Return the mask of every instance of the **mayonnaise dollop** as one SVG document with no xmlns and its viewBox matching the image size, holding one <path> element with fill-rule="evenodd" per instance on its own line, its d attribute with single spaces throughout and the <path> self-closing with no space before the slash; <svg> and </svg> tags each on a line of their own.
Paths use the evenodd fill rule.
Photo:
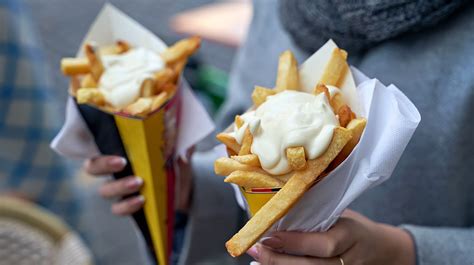
<svg viewBox="0 0 474 265">
<path fill-rule="evenodd" d="M 289 164 L 286 157 L 286 149 L 290 147 L 303 146 L 307 155 L 308 159 L 314 159 L 323 154 L 328 147 L 332 139 L 334 128 L 339 125 L 338 120 L 333 112 L 329 103 L 324 94 L 315 95 L 307 93 L 295 91 L 285 91 L 272 96 L 269 96 L 265 102 L 254 111 L 247 112 L 241 116 L 244 121 L 242 128 L 234 128 L 232 135 L 236 138 L 237 142 L 241 143 L 246 129 L 249 128 L 253 137 L 253 141 L 251 149 L 252 153 L 258 156 L 263 169 L 271 174 L 278 175 L 287 173 L 291 171 Z"/>
<path fill-rule="evenodd" d="M 164 68 L 164 63 L 161 58 L 157 53 L 147 49 L 140 47 L 138 48 L 134 48 L 122 54 L 116 55 L 105 55 L 101 56 L 104 69 L 98 84 L 99 88 L 104 94 L 106 101 L 115 107 L 120 108 L 124 107 L 135 101 L 139 97 L 141 84 L 147 78 L 152 77 L 154 73 Z"/>
</svg>

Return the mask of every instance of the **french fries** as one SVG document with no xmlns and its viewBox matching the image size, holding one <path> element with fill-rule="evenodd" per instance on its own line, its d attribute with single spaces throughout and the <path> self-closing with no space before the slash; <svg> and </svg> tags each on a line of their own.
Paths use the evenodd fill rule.
<svg viewBox="0 0 474 265">
<path fill-rule="evenodd" d="M 279 58 L 278 70 L 277 74 L 276 85 L 276 91 L 291 90 L 298 90 L 300 87 L 297 61 L 296 60 L 293 53 L 289 50 L 282 52 Z"/>
<path fill-rule="evenodd" d="M 277 93 L 278 92 L 272 89 L 266 88 L 259 86 L 255 86 L 251 96 L 253 101 L 254 105 L 258 107 L 259 106 L 263 103 L 265 102 L 267 97 L 273 95 Z"/>
<path fill-rule="evenodd" d="M 87 58 L 63 58 L 61 61 L 61 70 L 64 75 L 70 75 L 68 76 L 76 75 L 85 74 L 89 73 L 91 67 Z"/>
<path fill-rule="evenodd" d="M 305 168 L 306 168 L 307 163 L 306 162 L 305 152 L 304 147 L 300 146 L 301 147 L 290 147 L 286 149 L 286 155 L 291 168 L 294 170 L 301 170 Z"/>
<path fill-rule="evenodd" d="M 230 175 L 232 172 L 237 171 L 249 171 L 256 172 L 264 174 L 266 174 L 266 173 L 263 169 L 245 164 L 240 163 L 237 161 L 233 159 L 225 157 L 220 157 L 222 158 L 217 159 L 214 164 L 214 170 L 217 175 L 226 176 Z"/>
<path fill-rule="evenodd" d="M 328 88 L 325 85 L 320 83 L 321 84 L 317 84 L 317 85 L 314 92 L 316 94 L 324 93 L 326 97 L 330 102 L 331 98 Z"/>
<path fill-rule="evenodd" d="M 341 107 L 340 107 L 337 113 L 339 120 L 340 126 L 342 127 L 346 127 L 348 124 L 353 118 L 354 117 L 352 112 L 349 106 L 345 104 Z"/>
<path fill-rule="evenodd" d="M 261 166 L 260 163 L 258 156 L 254 154 L 249 154 L 245 155 L 231 156 L 231 158 L 239 162 L 240 163 L 245 164 L 251 166 L 259 167 Z"/>
<path fill-rule="evenodd" d="M 243 138 L 241 147 L 238 154 L 241 156 L 243 155 L 247 155 L 251 153 L 251 146 L 253 141 L 253 137 L 251 133 L 249 128 L 248 127 L 245 131 L 244 137 Z"/>
<path fill-rule="evenodd" d="M 323 84 L 328 85 L 338 86 L 339 87 L 343 79 L 345 73 L 348 69 L 348 65 L 346 61 L 347 57 L 347 52 L 341 49 L 337 48 L 333 51 L 330 61 L 326 67 L 320 82 Z"/>
<path fill-rule="evenodd" d="M 167 49 L 163 52 L 161 54 L 162 59 L 168 64 L 172 64 L 184 58 L 188 57 L 192 54 L 199 48 L 201 43 L 201 39 L 198 37 L 192 37 L 190 38 L 184 39 L 177 42 L 172 46 Z"/>
<path fill-rule="evenodd" d="M 88 43 L 84 45 L 85 58 L 63 58 L 61 61 L 61 72 L 71 78 L 70 94 L 76 98 L 79 104 L 92 104 L 107 112 L 118 112 L 141 117 L 144 117 L 155 110 L 160 108 L 170 98 L 174 96 L 177 89 L 178 80 L 186 64 L 188 57 L 192 55 L 200 46 L 200 38 L 196 37 L 192 37 L 179 41 L 159 54 L 165 64 L 164 68 L 152 74 L 152 76 L 143 80 L 139 88 L 139 97 L 132 103 L 124 107 L 118 108 L 109 103 L 105 94 L 101 92 L 100 81 L 102 75 L 106 70 L 103 65 L 101 56 L 116 55 L 124 54 L 133 48 L 126 41 L 120 40 L 113 44 L 100 47 L 92 43 Z"/>
<path fill-rule="evenodd" d="M 334 131 L 333 139 L 325 153 L 321 156 L 313 160 L 308 161 L 308 167 L 304 170 L 296 171 L 286 184 L 247 222 L 245 226 L 226 243 L 226 247 L 231 256 L 236 257 L 241 255 L 247 251 L 273 224 L 286 214 L 289 210 L 318 179 L 320 175 L 328 166 L 352 137 L 351 132 L 347 129 L 338 127 Z"/>
<path fill-rule="evenodd" d="M 238 170 L 233 172 L 227 177 L 223 180 L 228 183 L 233 183 L 246 188 L 254 188 L 263 187 L 274 188 L 278 188 L 282 187 L 284 183 L 278 179 L 267 174 L 257 172 L 247 171 L 242 171 Z"/>
<path fill-rule="evenodd" d="M 238 154 L 240 150 L 240 145 L 233 136 L 232 136 L 227 133 L 220 133 L 216 135 L 216 139 L 225 145 L 231 150 L 235 153 Z"/>
<path fill-rule="evenodd" d="M 344 147 L 338 155 L 332 162 L 328 169 L 331 170 L 335 168 L 339 165 L 347 158 L 358 143 L 362 135 L 367 123 L 367 120 L 363 118 L 357 118 L 350 121 L 346 128 L 351 131 L 352 137 L 350 140 Z"/>
<path fill-rule="evenodd" d="M 241 128 L 244 123 L 244 121 L 241 117 L 240 115 L 236 115 L 235 117 L 235 121 L 234 122 L 237 127 L 237 128 Z"/>
</svg>

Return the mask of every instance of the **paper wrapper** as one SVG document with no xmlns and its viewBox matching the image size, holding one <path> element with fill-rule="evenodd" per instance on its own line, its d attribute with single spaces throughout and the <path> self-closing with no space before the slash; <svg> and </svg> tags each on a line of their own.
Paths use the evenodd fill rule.
<svg viewBox="0 0 474 265">
<path fill-rule="evenodd" d="M 101 154 L 108 155 L 117 155 L 125 157 L 128 163 L 124 170 L 115 174 L 115 178 L 135 175 L 143 178 L 144 184 L 140 192 L 146 199 L 143 209 L 134 214 L 134 218 L 150 248 L 150 252 L 154 255 L 160 264 L 168 264 L 172 243 L 174 219 L 174 197 L 175 187 L 174 160 L 178 155 L 185 159 L 186 151 L 197 142 L 213 131 L 214 125 L 203 107 L 194 96 L 185 80 L 181 78 L 176 94 L 158 110 L 144 118 L 133 117 L 118 113 L 108 113 L 89 105 L 77 104 L 71 96 L 67 104 L 66 119 L 62 129 L 53 141 L 51 147 L 60 154 L 72 158 L 78 158 L 82 159 L 95 157 Z M 159 52 L 167 47 L 163 41 L 132 19 L 111 5 L 106 4 L 89 30 L 80 47 L 86 42 L 93 41 L 100 45 L 107 45 L 120 39 L 125 40 L 133 46 L 140 46 Z M 76 56 L 83 57 L 81 47 Z"/>
<path fill-rule="evenodd" d="M 291 208 L 289 212 L 272 227 L 269 231 L 326 231 L 337 221 L 343 210 L 363 192 L 381 183 L 390 177 L 404 150 L 421 119 L 419 112 L 410 100 L 394 85 L 386 86 L 376 79 L 370 79 L 352 66 L 351 71 L 358 88 L 347 83 L 353 82 L 349 78 L 341 88 L 348 104 L 358 117 L 364 117 L 368 120 L 367 125 L 359 143 L 346 160 L 318 183 L 308 190 L 300 200 Z M 334 48 L 334 43 L 330 41 L 300 67 L 300 79 L 305 83 L 302 90 L 308 90 L 309 86 L 314 87 L 328 58 L 326 50 Z M 233 184 L 239 204 L 247 210 L 251 217 L 278 191 L 269 189 L 261 191 L 247 191 Z M 226 156 L 224 147 L 215 148 L 219 156 Z"/>
</svg>

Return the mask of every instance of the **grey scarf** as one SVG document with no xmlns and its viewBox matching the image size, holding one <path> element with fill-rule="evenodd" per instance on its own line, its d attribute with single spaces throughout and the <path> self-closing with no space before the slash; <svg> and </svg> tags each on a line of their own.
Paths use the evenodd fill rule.
<svg viewBox="0 0 474 265">
<path fill-rule="evenodd" d="M 334 39 L 341 47 L 350 51 L 360 51 L 383 41 L 397 36 L 403 33 L 418 31 L 438 23 L 458 9 L 467 0 L 335 0 L 280 0 L 279 7 L 282 24 L 290 34 L 297 45 L 308 52 L 313 52 L 329 38 Z"/>
</svg>

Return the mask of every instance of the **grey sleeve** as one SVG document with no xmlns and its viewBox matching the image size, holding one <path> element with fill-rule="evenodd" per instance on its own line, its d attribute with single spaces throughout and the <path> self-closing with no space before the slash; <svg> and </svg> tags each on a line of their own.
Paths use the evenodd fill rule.
<svg viewBox="0 0 474 265">
<path fill-rule="evenodd" d="M 442 227 L 438 228 L 409 225 L 403 225 L 402 228 L 408 231 L 412 236 L 415 243 L 417 260 L 417 265 L 442 265 L 446 264 L 461 265 L 465 265 L 474 264 L 474 228 L 458 228 Z"/>
</svg>

